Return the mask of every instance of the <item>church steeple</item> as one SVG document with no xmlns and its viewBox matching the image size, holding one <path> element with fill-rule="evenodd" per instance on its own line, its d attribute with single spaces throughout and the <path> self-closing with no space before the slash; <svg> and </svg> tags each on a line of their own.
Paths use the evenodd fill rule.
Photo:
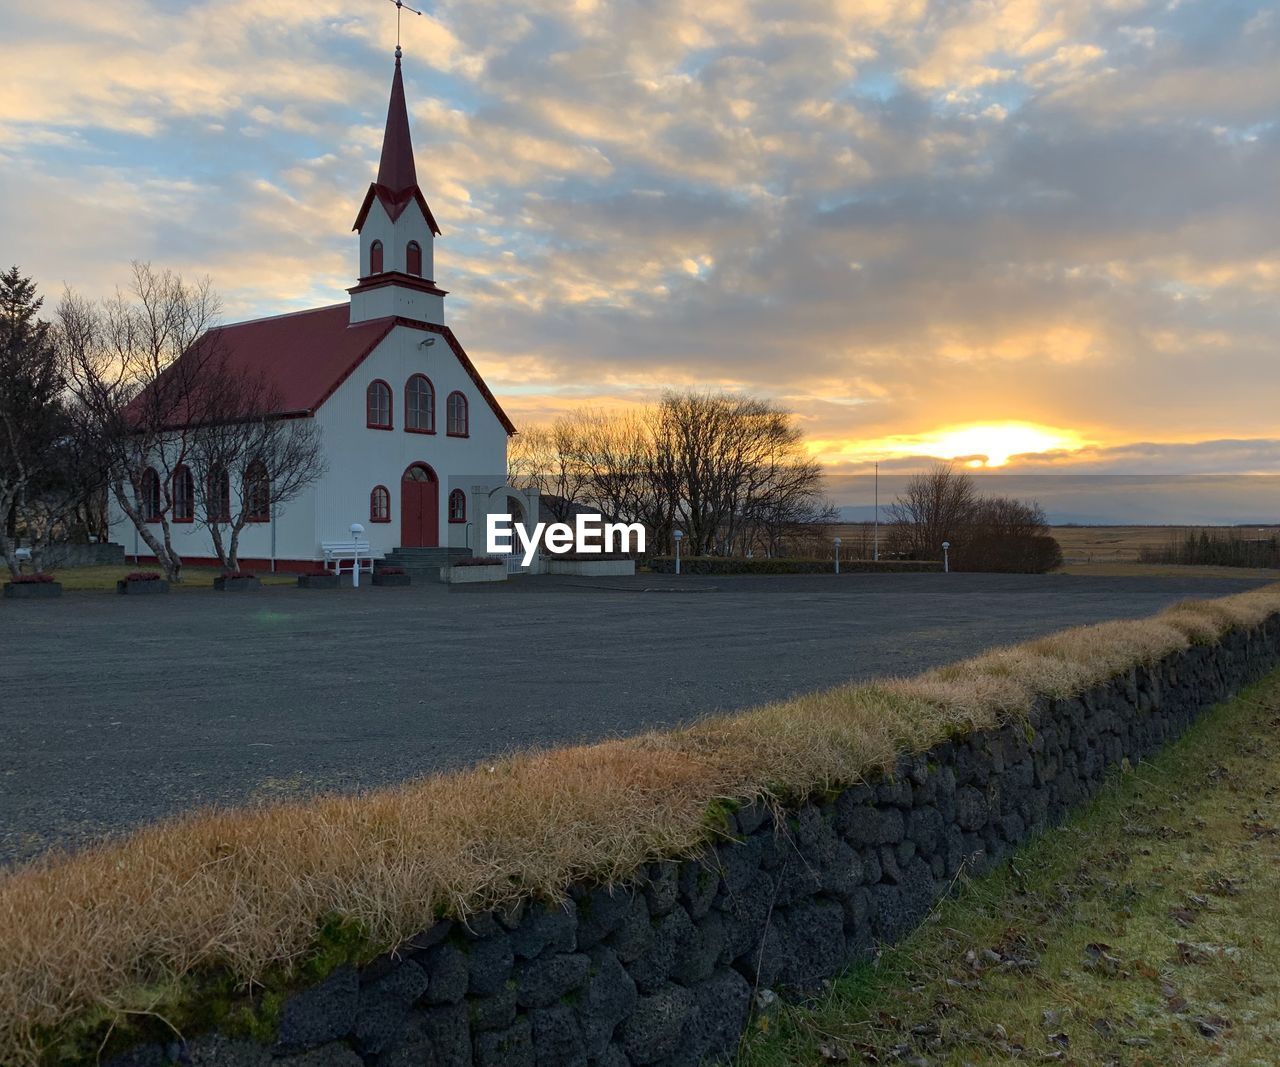
<svg viewBox="0 0 1280 1067">
<path fill-rule="evenodd" d="M 401 66 L 402 50 L 398 45 L 377 179 L 369 186 L 353 228 L 360 236 L 359 284 L 348 291 L 352 294 L 351 322 L 394 315 L 443 324 L 443 292 L 433 282 L 433 240 L 441 233 L 418 183 Z"/>
<path fill-rule="evenodd" d="M 402 49 L 397 45 L 395 65 L 379 170 L 376 184 L 395 194 L 418 188 L 401 66 Z"/>
<path fill-rule="evenodd" d="M 440 231 L 418 184 L 401 65 L 402 49 L 397 45 L 394 71 L 377 181 L 371 184 L 353 227 L 354 231 L 362 231 L 374 198 L 380 201 L 393 222 L 399 218 L 410 201 L 416 200 L 433 234 L 440 235 Z"/>
</svg>

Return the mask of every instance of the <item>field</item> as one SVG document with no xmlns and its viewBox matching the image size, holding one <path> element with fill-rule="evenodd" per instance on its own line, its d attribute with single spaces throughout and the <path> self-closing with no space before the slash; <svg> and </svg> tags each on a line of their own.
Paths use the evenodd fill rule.
<svg viewBox="0 0 1280 1067">
<path fill-rule="evenodd" d="M 1140 562 L 1143 549 L 1165 548 L 1174 541 L 1182 541 L 1189 532 L 1237 530 L 1244 537 L 1271 537 L 1280 532 L 1280 526 L 1251 527 L 1139 526 L 1055 526 L 1050 531 L 1062 548 L 1064 559 L 1063 572 L 1068 574 L 1119 577 L 1156 577 L 1172 575 L 1207 577 L 1254 577 L 1273 581 L 1279 575 L 1273 570 L 1203 566 L 1181 566 Z M 854 558 L 871 553 L 871 529 L 863 524 L 837 524 L 831 528 L 832 536 L 842 537 L 842 554 Z M 884 546 L 884 530 L 882 526 L 880 545 Z"/>
<path fill-rule="evenodd" d="M 1275 526 L 1239 528 L 1232 527 L 1150 526 L 1059 526 L 1052 528 L 1052 534 L 1061 545 L 1066 563 L 1128 563 L 1138 561 L 1143 548 L 1163 548 L 1176 541 L 1182 541 L 1189 532 L 1199 533 L 1203 530 L 1220 533 L 1234 529 L 1242 536 L 1272 537 L 1280 528 Z"/>
<path fill-rule="evenodd" d="M 839 979 L 813 1006 L 783 1007 L 745 1042 L 738 1067 L 872 1063 L 947 1065 L 1046 1062 L 1188 1066 L 1205 1063 L 1270 1064 L 1280 1062 L 1280 944 L 1276 932 L 1280 912 L 1280 772 L 1273 754 L 1280 737 L 1280 674 L 1213 711 L 1172 747 L 1113 781 L 1088 811 L 1020 851 L 992 875 L 967 884 L 907 940 Z"/>
</svg>

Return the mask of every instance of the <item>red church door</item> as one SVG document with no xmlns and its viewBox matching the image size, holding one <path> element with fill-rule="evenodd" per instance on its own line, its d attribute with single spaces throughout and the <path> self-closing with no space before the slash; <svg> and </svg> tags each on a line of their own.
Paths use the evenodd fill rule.
<svg viewBox="0 0 1280 1067">
<path fill-rule="evenodd" d="M 432 470 L 424 464 L 412 464 L 402 475 L 401 512 L 401 547 L 434 547 L 439 545 L 439 526 L 438 519 L 439 497 L 438 483 Z"/>
</svg>

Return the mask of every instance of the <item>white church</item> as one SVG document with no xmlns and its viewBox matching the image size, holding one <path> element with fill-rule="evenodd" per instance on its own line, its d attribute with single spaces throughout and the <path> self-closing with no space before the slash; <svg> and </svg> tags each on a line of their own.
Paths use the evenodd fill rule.
<svg viewBox="0 0 1280 1067">
<path fill-rule="evenodd" d="M 359 236 L 358 280 L 345 303 L 218 327 L 216 341 L 231 367 L 265 368 L 274 380 L 283 417 L 314 419 L 320 433 L 327 471 L 298 497 L 254 518 L 241 535 L 240 558 L 246 569 L 311 567 L 322 558 L 321 543 L 349 539 L 352 523 L 361 524 L 374 556 L 385 556 L 397 548 L 449 550 L 448 555 L 483 554 L 487 513 L 537 514 L 536 493 L 519 493 L 506 486 L 506 448 L 515 428 L 445 321 L 444 292 L 433 280 L 433 241 L 441 233 L 417 180 L 401 68 L 401 51 L 398 47 L 378 176 L 367 191 L 353 227 Z M 194 518 L 194 493 L 184 486 L 191 473 L 176 471 L 170 522 L 176 550 L 187 564 L 217 562 L 210 535 Z M 128 518 L 113 506 L 111 538 L 131 556 L 147 553 Z M 160 512 L 159 476 L 144 479 L 144 510 Z"/>
</svg>

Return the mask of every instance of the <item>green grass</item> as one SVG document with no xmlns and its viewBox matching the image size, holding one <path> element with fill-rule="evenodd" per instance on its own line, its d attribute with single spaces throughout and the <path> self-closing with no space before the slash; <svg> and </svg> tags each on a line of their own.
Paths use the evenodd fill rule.
<svg viewBox="0 0 1280 1067">
<path fill-rule="evenodd" d="M 1025 847 L 988 877 L 966 882 L 906 941 L 837 980 L 815 1004 L 783 1007 L 774 1018 L 756 1020 L 740 1052 L 739 1067 L 844 1063 L 978 1064 L 1023 1061 L 1171 1065 L 1217 1063 L 1270 1065 L 1280 1062 L 1280 737 L 1280 677 L 1279 673 L 1205 716 L 1180 742 L 1110 782 L 1094 803 L 1068 824 Z"/>
<path fill-rule="evenodd" d="M 116 582 L 131 573 L 140 572 L 163 573 L 156 566 L 144 564 L 137 565 L 125 564 L 57 569 L 53 571 L 55 579 L 62 584 L 64 591 L 87 591 L 116 592 Z M 171 586 L 171 591 L 211 590 L 213 579 L 221 573 L 221 568 L 205 567 L 183 567 L 182 582 Z M 256 571 L 264 584 L 271 585 L 296 585 L 296 578 L 292 575 L 273 574 Z"/>
</svg>

